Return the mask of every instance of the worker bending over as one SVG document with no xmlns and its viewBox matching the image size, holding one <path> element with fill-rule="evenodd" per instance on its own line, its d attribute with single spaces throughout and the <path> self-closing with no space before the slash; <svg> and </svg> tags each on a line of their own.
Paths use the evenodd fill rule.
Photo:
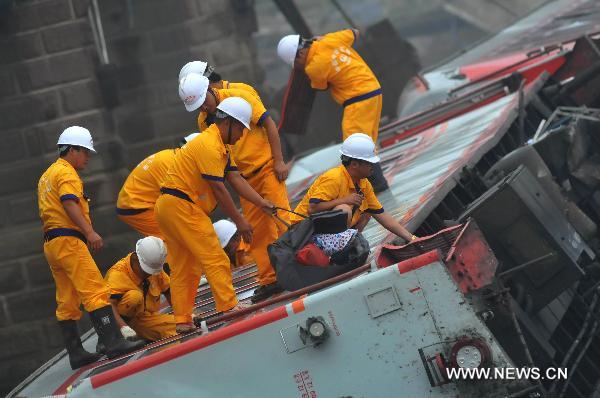
<svg viewBox="0 0 600 398">
<path fill-rule="evenodd" d="M 227 215 L 236 223 L 238 231 L 247 242 L 252 241 L 252 227 L 237 210 L 231 197 L 224 184 L 225 178 L 239 195 L 270 214 L 273 205 L 256 193 L 238 173 L 236 165 L 226 146 L 235 144 L 249 127 L 252 110 L 251 104 L 241 98 L 228 98 L 219 104 L 214 123 L 179 151 L 161 187 L 162 194 L 157 201 L 155 209 L 157 220 L 173 259 L 171 267 L 171 297 L 177 332 L 181 333 L 193 331 L 192 315 L 196 291 L 203 271 L 211 288 L 215 301 L 217 311 L 228 311 L 244 308 L 238 302 L 232 283 L 229 259 L 221 247 L 209 216 L 218 204 Z M 203 103 L 204 97 L 184 96 L 186 107 L 197 106 L 196 102 Z M 192 75 L 207 81 L 205 77 Z"/>
<path fill-rule="evenodd" d="M 327 171 L 316 179 L 296 208 L 294 212 L 307 215 L 329 210 L 340 209 L 348 214 L 348 227 L 359 231 L 363 229 L 371 216 L 386 229 L 409 242 L 417 238 L 409 232 L 388 213 L 386 213 L 377 198 L 370 183 L 367 178 L 372 172 L 375 164 L 380 160 L 375 151 L 375 145 L 370 136 L 360 133 L 349 136 L 343 143 L 340 151 L 342 164 Z M 296 223 L 304 219 L 292 213 L 291 222 Z"/>
<path fill-rule="evenodd" d="M 159 237 L 149 236 L 137 241 L 135 252 L 130 253 L 111 267 L 104 278 L 110 289 L 110 299 L 122 336 L 129 340 L 135 340 L 139 338 L 154 341 L 176 335 L 174 315 L 160 313 L 161 295 L 165 296 L 170 305 L 170 279 L 163 269 L 167 254 L 166 246 Z"/>
<path fill-rule="evenodd" d="M 283 160 L 278 129 L 258 96 L 249 91 L 241 89 L 218 89 L 210 86 L 206 77 L 203 84 L 198 74 L 190 73 L 180 81 L 182 97 L 192 96 L 205 99 L 185 108 L 190 112 L 199 108 L 202 112 L 199 116 L 198 123 L 201 131 L 211 123 L 219 104 L 226 99 L 232 97 L 241 97 L 253 105 L 249 131 L 230 149 L 241 174 L 255 191 L 279 208 L 290 209 L 285 182 L 288 174 L 288 167 Z M 265 214 L 261 209 L 242 197 L 240 200 L 244 216 L 250 223 L 254 231 L 254 238 L 251 244 L 251 254 L 257 265 L 259 287 L 255 290 L 251 300 L 256 303 L 282 291 L 281 287 L 276 282 L 276 276 L 267 252 L 267 247 L 285 232 L 286 227 L 269 214 Z M 288 212 L 281 215 L 284 220 L 288 220 Z"/>
<path fill-rule="evenodd" d="M 160 151 L 147 157 L 138 164 L 131 172 L 124 183 L 118 195 L 116 211 L 119 219 L 144 236 L 155 236 L 164 239 L 155 217 L 154 206 L 160 194 L 160 185 L 165 178 L 168 170 L 172 164 L 179 147 Z M 180 146 L 185 145 L 200 133 L 192 133 L 182 138 Z M 169 272 L 170 257 L 168 255 L 166 268 Z"/>
<path fill-rule="evenodd" d="M 228 220 L 220 220 L 212 224 L 219 239 L 221 246 L 229 258 L 231 263 L 232 268 L 236 268 L 242 266 L 250 264 L 254 261 L 250 254 L 250 246 L 242 240 L 240 235 L 237 231 L 236 225 L 232 222 Z"/>
<path fill-rule="evenodd" d="M 168 170 L 172 164 L 179 147 L 160 151 L 147 157 L 138 164 L 131 172 L 124 183 L 118 195 L 116 211 L 119 219 L 144 236 L 151 236 L 162 237 L 154 212 L 154 206 L 160 194 L 160 184 L 164 180 Z M 192 133 L 182 139 L 181 146 L 195 138 L 199 133 Z"/>
<path fill-rule="evenodd" d="M 44 254 L 49 265 L 56 285 L 56 298 L 57 304 L 56 315 L 69 357 L 71 368 L 75 369 L 98 360 L 102 354 L 90 353 L 83 349 L 76 323 L 82 316 L 80 308 L 81 303 L 89 314 L 98 336 L 99 347 L 103 347 L 103 352 L 110 358 L 135 350 L 141 346 L 143 342 L 134 343 L 124 340 L 117 325 L 109 300 L 109 289 L 88 249 L 97 250 L 103 247 L 103 239 L 93 228 L 90 217 L 88 198 L 84 195 L 82 182 L 77 172 L 87 166 L 91 152 L 95 152 L 91 135 L 87 129 L 77 126 L 72 126 L 64 130 L 58 140 L 59 157 L 42 175 L 38 184 L 38 198 L 39 214 L 43 224 L 44 236 Z"/>
<path fill-rule="evenodd" d="M 290 66 L 304 71 L 310 80 L 312 88 L 319 90 L 330 89 L 332 98 L 343 107 L 342 131 L 344 140 L 354 133 L 367 133 L 376 144 L 382 107 L 382 92 L 380 84 L 373 72 L 352 46 L 359 34 L 358 29 L 347 29 L 311 39 L 306 39 L 296 35 L 289 35 L 282 38 L 278 44 L 277 51 L 280 58 Z M 375 187 L 375 193 L 388 189 L 388 185 L 382 172 L 380 165 L 376 164 L 373 169 L 375 173 L 369 178 Z"/>
</svg>

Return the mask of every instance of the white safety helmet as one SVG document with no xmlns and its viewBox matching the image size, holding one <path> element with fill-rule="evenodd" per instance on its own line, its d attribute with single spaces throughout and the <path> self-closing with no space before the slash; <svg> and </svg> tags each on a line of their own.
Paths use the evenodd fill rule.
<svg viewBox="0 0 600 398">
<path fill-rule="evenodd" d="M 244 125 L 246 128 L 250 129 L 250 122 L 252 115 L 252 107 L 250 103 L 244 99 L 240 97 L 229 97 L 220 102 L 217 109 L 226 114 L 234 118 Z"/>
<path fill-rule="evenodd" d="M 183 140 L 187 143 L 191 142 L 191 141 L 201 133 L 192 133 L 184 137 Z"/>
<path fill-rule="evenodd" d="M 289 65 L 293 67 L 300 40 L 300 35 L 287 35 L 282 38 L 279 42 L 277 48 L 277 53 L 280 58 Z"/>
<path fill-rule="evenodd" d="M 136 253 L 142 270 L 147 273 L 153 275 L 158 274 L 162 271 L 167 255 L 167 250 L 165 244 L 159 237 L 149 236 L 137 241 L 136 246 Z"/>
<path fill-rule="evenodd" d="M 179 95 L 184 104 L 187 111 L 191 112 L 199 108 L 204 103 L 209 85 L 209 79 L 196 73 L 189 73 L 182 78 L 179 82 Z"/>
<path fill-rule="evenodd" d="M 188 74 L 191 73 L 195 73 L 204 76 L 204 74 L 206 70 L 208 65 L 206 62 L 200 61 L 193 61 L 186 63 L 181 69 L 179 75 L 179 81 Z"/>
<path fill-rule="evenodd" d="M 65 129 L 61 134 L 58 139 L 57 146 L 70 145 L 82 147 L 86 148 L 95 153 L 97 151 L 94 149 L 92 136 L 88 129 L 78 126 L 72 126 Z"/>
<path fill-rule="evenodd" d="M 370 163 L 378 163 L 380 159 L 376 152 L 375 145 L 371 137 L 363 133 L 354 133 L 345 139 L 340 150 L 341 154 L 354 159 L 358 159 L 366 161 Z"/>
<path fill-rule="evenodd" d="M 214 229 L 218 237 L 221 247 L 223 248 L 226 246 L 237 231 L 236 225 L 232 222 L 228 220 L 223 219 L 213 223 Z"/>
</svg>

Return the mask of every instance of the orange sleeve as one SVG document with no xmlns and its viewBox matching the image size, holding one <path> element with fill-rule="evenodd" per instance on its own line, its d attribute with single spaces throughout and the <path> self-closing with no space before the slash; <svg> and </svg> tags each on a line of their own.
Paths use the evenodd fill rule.
<svg viewBox="0 0 600 398">
<path fill-rule="evenodd" d="M 169 290 L 170 288 L 170 277 L 163 271 L 159 274 L 160 276 L 159 281 L 159 285 L 161 292 L 165 292 Z"/>
<path fill-rule="evenodd" d="M 203 112 L 203 111 L 199 113 L 197 121 L 199 130 L 201 132 L 205 130 L 207 128 L 209 124 L 207 120 L 207 116 L 206 112 Z"/>
<path fill-rule="evenodd" d="M 259 97 L 252 95 L 248 95 L 244 98 L 252 105 L 252 123 L 257 125 L 261 125 L 264 120 L 269 114 Z"/>
<path fill-rule="evenodd" d="M 364 193 L 368 206 L 365 212 L 373 214 L 379 214 L 384 212 L 383 206 L 381 204 L 375 194 L 371 184 L 370 185 L 370 181 Z"/>
<path fill-rule="evenodd" d="M 324 174 L 317 179 L 307 194 L 308 196 L 308 202 L 311 203 L 327 202 L 338 198 L 340 189 L 339 179 L 328 175 Z"/>
<path fill-rule="evenodd" d="M 81 182 L 77 176 L 73 175 L 73 173 L 64 173 L 59 176 L 57 183 L 58 185 L 58 194 L 61 201 L 70 200 L 74 200 L 79 203 L 81 192 Z"/>
<path fill-rule="evenodd" d="M 228 171 L 238 171 L 238 167 L 232 155 L 231 157 L 231 153 L 228 153 L 228 161 L 225 169 L 226 173 Z"/>
<path fill-rule="evenodd" d="M 251 123 L 258 125 L 261 125 L 264 120 L 269 114 L 261 100 L 258 95 L 254 95 L 251 91 L 247 90 L 239 89 L 228 89 L 226 90 L 219 90 L 219 95 L 222 99 L 230 97 L 240 97 L 244 99 L 250 103 L 252 107 L 252 114 Z"/>
<path fill-rule="evenodd" d="M 225 170 L 225 166 L 222 161 L 218 156 L 209 156 L 211 153 L 202 151 L 205 147 L 197 147 L 194 155 L 194 158 L 197 166 L 202 178 L 206 180 L 217 181 L 223 182 L 225 180 L 224 176 Z"/>
<path fill-rule="evenodd" d="M 323 40 L 334 41 L 341 44 L 348 46 L 352 46 L 356 38 L 355 33 L 353 29 L 347 29 L 327 34 L 323 38 Z"/>
<path fill-rule="evenodd" d="M 305 72 L 310 80 L 312 88 L 320 90 L 326 90 L 328 86 L 327 78 L 331 67 L 330 52 L 327 48 L 321 48 L 316 50 L 315 54 L 310 61 L 305 67 Z"/>
</svg>

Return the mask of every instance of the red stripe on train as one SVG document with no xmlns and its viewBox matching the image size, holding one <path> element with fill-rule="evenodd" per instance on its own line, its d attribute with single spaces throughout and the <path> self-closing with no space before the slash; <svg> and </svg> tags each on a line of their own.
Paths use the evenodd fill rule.
<svg viewBox="0 0 600 398">
<path fill-rule="evenodd" d="M 163 351 L 158 352 L 121 366 L 91 377 L 91 384 L 95 389 L 118 380 L 193 352 L 262 326 L 279 320 L 287 317 L 286 308 L 282 306 L 268 312 L 256 315 L 249 319 L 244 320 L 222 328 L 218 330 L 169 348 Z"/>
</svg>

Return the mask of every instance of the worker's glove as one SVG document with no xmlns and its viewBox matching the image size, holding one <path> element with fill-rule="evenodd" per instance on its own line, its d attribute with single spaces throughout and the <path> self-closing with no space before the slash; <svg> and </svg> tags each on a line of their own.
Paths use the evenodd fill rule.
<svg viewBox="0 0 600 398">
<path fill-rule="evenodd" d="M 200 329 L 202 332 L 202 334 L 205 334 L 209 332 L 207 324 L 205 320 L 198 314 L 193 314 L 192 317 L 192 321 L 196 327 Z"/>
<path fill-rule="evenodd" d="M 130 341 L 134 341 L 138 339 L 138 337 L 135 331 L 130 327 L 126 325 L 120 328 L 120 331 L 122 335 L 125 339 Z"/>
<path fill-rule="evenodd" d="M 198 314 L 193 313 L 192 316 L 192 323 L 194 323 L 198 328 L 203 319 L 199 314 Z"/>
</svg>

